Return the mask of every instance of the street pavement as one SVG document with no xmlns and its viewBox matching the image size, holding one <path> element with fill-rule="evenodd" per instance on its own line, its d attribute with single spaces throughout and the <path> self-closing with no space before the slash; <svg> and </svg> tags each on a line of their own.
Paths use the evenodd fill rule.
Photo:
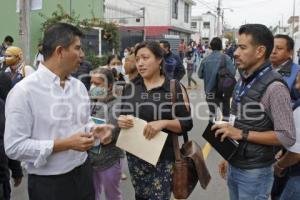
<svg viewBox="0 0 300 200">
<path fill-rule="evenodd" d="M 207 155 L 206 163 L 211 174 L 212 179 L 206 190 L 202 189 L 199 184 L 198 184 L 188 200 L 228 200 L 228 194 L 225 180 L 221 179 L 218 173 L 218 164 L 222 159 L 219 155 L 215 150 L 210 148 L 206 145 L 206 141 L 202 138 L 202 134 L 208 122 L 208 110 L 207 106 L 205 102 L 205 97 L 203 91 L 203 82 L 196 78 L 196 74 L 194 74 L 194 78 L 196 79 L 199 84 L 197 89 L 188 90 L 192 106 L 193 113 L 194 127 L 189 134 L 190 139 L 192 139 L 198 142 Z M 27 189 L 27 178 L 25 177 L 20 187 L 12 189 L 12 200 L 28 200 Z M 128 180 L 122 181 L 122 189 L 124 200 L 134 200 L 134 193 L 129 174 L 127 167 L 126 167 L 125 171 L 128 176 Z M 187 81 L 186 78 L 182 81 L 186 85 Z"/>
</svg>

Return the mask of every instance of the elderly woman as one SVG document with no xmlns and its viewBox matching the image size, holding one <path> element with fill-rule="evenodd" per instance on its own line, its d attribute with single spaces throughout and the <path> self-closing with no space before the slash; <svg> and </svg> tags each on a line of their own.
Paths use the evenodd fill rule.
<svg viewBox="0 0 300 200">
<path fill-rule="evenodd" d="M 95 147 L 88 151 L 89 155 L 93 168 L 93 177 L 96 200 L 100 200 L 100 197 L 103 189 L 107 200 L 113 199 L 114 200 L 123 200 L 122 196 L 120 186 L 122 163 L 121 159 L 124 158 L 124 152 L 115 145 L 119 132 L 119 128 L 114 128 L 112 134 L 112 141 L 109 145 Z M 117 118 L 119 114 L 118 104 L 119 100 L 113 96 L 112 91 L 113 86 L 114 82 L 114 77 L 110 69 L 103 68 L 92 71 L 91 79 L 90 96 L 92 103 L 91 114 L 93 117 L 100 118 L 106 120 L 106 123 L 116 125 Z"/>
<path fill-rule="evenodd" d="M 175 107 L 175 116 L 172 115 L 172 105 L 170 95 L 170 80 L 164 75 L 162 70 L 163 62 L 163 53 L 158 43 L 154 42 L 146 42 L 138 45 L 135 51 L 137 69 L 141 77 L 132 85 L 127 86 L 123 92 L 122 107 L 122 111 L 118 120 L 118 124 L 120 128 L 126 129 L 134 126 L 132 116 L 140 118 L 148 122 L 144 129 L 143 133 L 145 138 L 151 140 L 161 131 L 168 133 L 168 137 L 156 167 L 127 152 L 128 164 L 132 182 L 134 187 L 136 200 L 169 200 L 172 192 L 172 166 L 174 162 L 174 154 L 172 142 L 172 134 L 178 134 L 185 133 L 191 129 L 193 125 L 190 115 L 187 95 L 183 86 L 177 81 L 176 86 L 177 100 L 178 106 Z"/>
</svg>

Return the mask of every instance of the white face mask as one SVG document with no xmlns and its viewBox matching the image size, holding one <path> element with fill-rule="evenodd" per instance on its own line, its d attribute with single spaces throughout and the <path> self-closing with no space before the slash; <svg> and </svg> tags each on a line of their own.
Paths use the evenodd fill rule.
<svg viewBox="0 0 300 200">
<path fill-rule="evenodd" d="M 128 56 L 128 52 L 124 52 L 124 57 L 126 58 Z"/>
<path fill-rule="evenodd" d="M 128 75 L 124 75 L 123 77 L 126 83 L 129 83 L 130 82 L 129 77 Z"/>
<path fill-rule="evenodd" d="M 5 57 L 3 56 L 4 57 L 0 57 L 0 64 L 4 62 L 5 61 Z"/>
<path fill-rule="evenodd" d="M 124 74 L 124 70 L 123 66 L 119 65 L 121 66 L 117 66 L 115 67 L 119 75 L 120 74 Z"/>
<path fill-rule="evenodd" d="M 97 86 L 93 84 L 90 87 L 89 93 L 90 93 L 91 98 L 101 97 L 105 97 L 103 96 L 107 95 L 107 89 L 104 87 Z"/>
<path fill-rule="evenodd" d="M 95 84 L 91 84 L 90 87 L 89 91 L 90 91 L 95 87 L 97 86 Z"/>
</svg>

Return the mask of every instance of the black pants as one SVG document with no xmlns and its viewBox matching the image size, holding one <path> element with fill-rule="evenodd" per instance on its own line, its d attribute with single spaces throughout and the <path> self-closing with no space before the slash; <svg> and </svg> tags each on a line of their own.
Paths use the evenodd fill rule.
<svg viewBox="0 0 300 200">
<path fill-rule="evenodd" d="M 92 168 L 90 163 L 88 159 L 85 163 L 77 167 L 71 171 L 65 174 L 60 175 L 46 176 L 34 175 L 30 174 L 28 177 L 28 191 L 30 200 L 95 200 L 95 196 L 93 184 L 92 173 Z"/>
<path fill-rule="evenodd" d="M 271 194 L 271 200 L 279 200 L 282 193 L 288 180 L 288 176 L 286 175 L 282 177 L 279 177 L 274 174 L 274 180 L 272 189 Z"/>
<path fill-rule="evenodd" d="M 230 96 L 219 96 L 216 94 L 212 93 L 206 95 L 206 100 L 208 104 L 208 107 L 210 112 L 209 116 L 210 120 L 215 119 L 217 116 L 217 108 L 220 108 L 222 112 L 223 116 L 223 121 L 227 121 L 229 120 L 230 110 Z"/>
<path fill-rule="evenodd" d="M 187 71 L 188 81 L 188 86 L 191 86 L 191 82 L 193 82 L 195 86 L 196 84 L 197 86 L 197 82 L 193 79 L 192 74 L 193 76 L 193 69 Z"/>
<path fill-rule="evenodd" d="M 179 53 L 179 57 L 180 57 L 182 64 L 183 62 L 184 56 L 184 52 L 180 51 Z"/>
<path fill-rule="evenodd" d="M 10 182 L 8 181 L 4 181 L 6 182 L 0 182 L 0 200 L 10 200 L 10 192 L 11 194 Z"/>
</svg>

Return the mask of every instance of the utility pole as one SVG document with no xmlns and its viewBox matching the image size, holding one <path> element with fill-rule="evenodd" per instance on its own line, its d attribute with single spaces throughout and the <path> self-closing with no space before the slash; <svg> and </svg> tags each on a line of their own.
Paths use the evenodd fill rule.
<svg viewBox="0 0 300 200">
<path fill-rule="evenodd" d="M 221 34 L 220 33 L 220 25 L 221 11 L 221 0 L 218 0 L 217 15 L 217 35 L 219 38 Z"/>
<path fill-rule="evenodd" d="M 284 19 L 283 14 L 281 14 L 282 20 L 281 18 L 282 22 L 281 21 L 282 29 L 283 34 L 284 32 L 284 21 L 283 17 Z"/>
<path fill-rule="evenodd" d="M 292 25 L 292 37 L 295 42 L 295 0 L 293 2 L 293 15 L 292 20 L 293 18 Z"/>
<path fill-rule="evenodd" d="M 72 0 L 70 0 L 69 11 L 71 18 L 72 16 Z"/>
<path fill-rule="evenodd" d="M 281 29 L 282 26 L 280 20 L 278 22 L 278 28 L 279 26 L 278 30 L 279 34 L 283 33 L 281 32 L 282 28 Z"/>
<path fill-rule="evenodd" d="M 143 7 L 139 10 L 142 10 L 143 14 L 143 38 L 144 42 L 146 39 L 146 29 L 145 25 L 146 27 L 145 14 L 145 7 Z"/>
<path fill-rule="evenodd" d="M 30 1 L 28 0 L 20 0 L 19 3 L 20 1 L 19 7 L 20 5 L 19 22 L 19 31 L 21 46 L 21 48 L 23 52 L 24 59 L 26 64 L 29 64 L 30 62 L 30 22 L 29 24 L 30 16 Z"/>
</svg>

